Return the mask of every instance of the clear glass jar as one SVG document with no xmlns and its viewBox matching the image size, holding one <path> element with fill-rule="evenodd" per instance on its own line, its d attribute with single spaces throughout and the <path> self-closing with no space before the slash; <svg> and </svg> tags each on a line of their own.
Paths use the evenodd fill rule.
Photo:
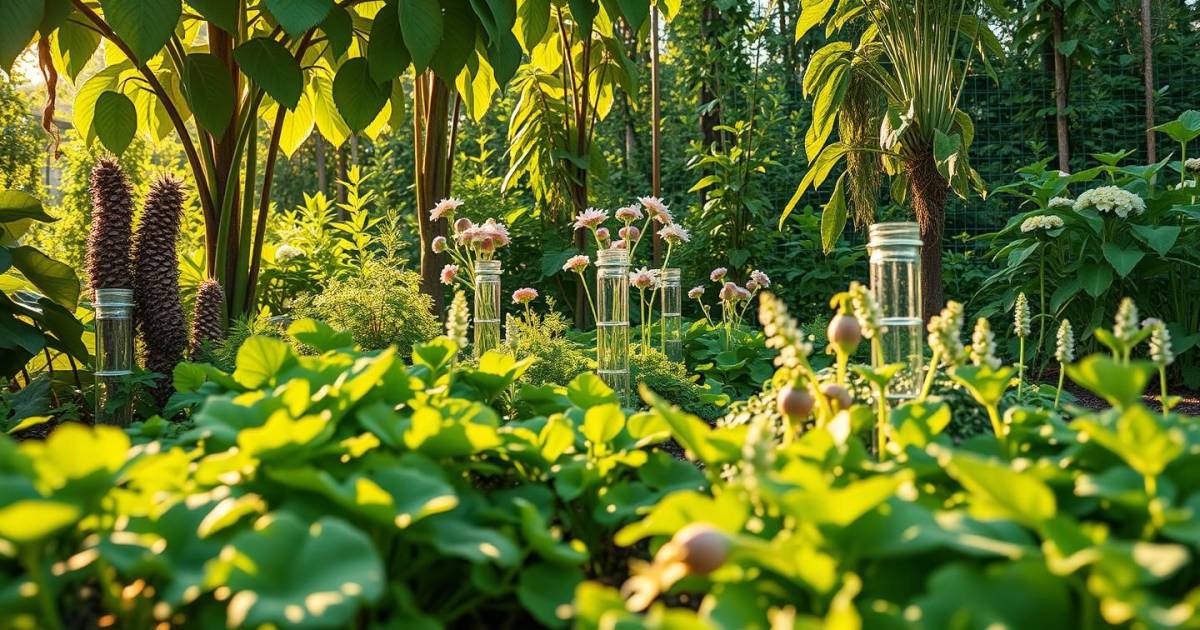
<svg viewBox="0 0 1200 630">
<path fill-rule="evenodd" d="M 881 340 L 883 349 L 882 364 L 901 363 L 906 365 L 889 384 L 888 397 L 895 399 L 915 398 L 918 394 L 922 378 L 923 362 L 924 328 L 921 287 L 921 242 L 918 224 L 911 222 L 875 223 L 869 228 L 870 285 L 873 295 L 882 313 L 885 330 Z"/>
<path fill-rule="evenodd" d="M 132 396 L 129 390 L 134 363 L 133 291 L 129 289 L 96 289 L 93 305 L 95 312 L 95 418 L 96 424 L 127 426 L 132 423 Z"/>
<path fill-rule="evenodd" d="M 661 304 L 660 329 L 663 354 L 672 361 L 682 362 L 683 356 L 681 307 L 682 303 L 681 278 L 681 270 L 677 268 L 667 268 L 662 270 L 661 281 Z"/>
<path fill-rule="evenodd" d="M 615 390 L 622 405 L 631 406 L 629 359 L 629 253 L 622 249 L 603 249 L 598 252 L 597 267 L 597 371 L 602 380 Z"/>
<path fill-rule="evenodd" d="M 501 275 L 502 271 L 500 261 L 494 260 L 480 260 L 475 262 L 474 331 L 473 353 L 478 358 L 488 351 L 497 348 L 501 342 Z"/>
</svg>

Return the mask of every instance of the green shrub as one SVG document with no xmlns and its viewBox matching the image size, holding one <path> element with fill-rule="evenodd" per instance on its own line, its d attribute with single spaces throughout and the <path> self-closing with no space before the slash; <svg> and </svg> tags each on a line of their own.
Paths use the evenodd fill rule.
<svg viewBox="0 0 1200 630">
<path fill-rule="evenodd" d="M 363 268 L 360 275 L 344 279 L 331 279 L 321 293 L 298 299 L 294 312 L 296 318 L 310 317 L 324 322 L 336 329 L 350 332 L 354 341 L 365 349 L 382 349 L 393 344 L 397 346 L 402 356 L 408 354 L 413 346 L 433 338 L 439 334 L 440 325 L 432 313 L 432 301 L 419 290 L 419 277 L 415 272 L 397 268 L 390 262 L 382 260 L 370 260 Z"/>
<path fill-rule="evenodd" d="M 630 366 L 632 382 L 636 384 L 644 385 L 657 394 L 687 412 L 700 417 L 711 424 L 725 413 L 723 407 L 728 401 L 728 396 L 713 393 L 710 389 L 698 384 L 699 376 L 688 373 L 686 366 L 669 360 L 666 356 L 657 350 L 652 349 L 647 353 L 635 353 L 631 355 Z"/>
<path fill-rule="evenodd" d="M 568 339 L 565 335 L 570 325 L 564 316 L 553 309 L 554 303 L 548 299 L 550 311 L 543 315 L 531 312 L 529 322 L 522 316 L 509 315 L 506 322 L 507 337 L 505 347 L 507 351 L 519 358 L 534 357 L 535 361 L 520 379 L 524 383 L 535 386 L 547 384 L 567 384 L 579 375 L 594 368 L 594 352 Z"/>
</svg>

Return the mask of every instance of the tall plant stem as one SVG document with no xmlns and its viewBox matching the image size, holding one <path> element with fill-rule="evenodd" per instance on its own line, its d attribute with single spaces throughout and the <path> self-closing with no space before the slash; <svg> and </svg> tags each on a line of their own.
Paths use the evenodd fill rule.
<svg viewBox="0 0 1200 630">
<path fill-rule="evenodd" d="M 941 360 L 941 351 L 935 350 L 932 354 L 928 370 L 925 377 L 919 397 L 917 399 L 918 402 L 924 402 L 928 397 L 931 392 L 933 384 L 935 380 L 938 367 Z"/>
<path fill-rule="evenodd" d="M 1169 413 L 1168 388 L 1167 383 L 1166 366 L 1160 364 L 1158 368 L 1160 383 L 1161 398 L 1160 402 L 1162 409 L 1162 415 L 1165 420 Z"/>
<path fill-rule="evenodd" d="M 35 545 L 32 545 L 21 554 L 22 562 L 28 575 L 32 576 L 37 589 L 37 597 L 42 613 L 42 620 L 47 630 L 60 630 L 64 627 L 52 593 L 50 587 L 50 581 L 42 565 L 41 553 L 40 548 Z"/>
<path fill-rule="evenodd" d="M 1019 338 L 1018 380 L 1017 393 L 1018 400 L 1020 400 L 1022 395 L 1025 369 L 1025 338 L 1022 334 Z"/>
<path fill-rule="evenodd" d="M 884 459 L 887 451 L 887 433 L 886 429 L 887 415 L 886 387 L 874 383 L 877 401 L 877 417 L 876 428 L 877 458 L 880 460 Z M 881 341 L 878 335 L 874 335 L 871 341 L 872 364 L 880 368 L 883 364 L 883 351 Z"/>
<path fill-rule="evenodd" d="M 1054 408 L 1058 410 L 1060 403 L 1060 398 L 1064 383 L 1065 371 L 1065 365 L 1060 363 L 1060 368 L 1057 387 L 1054 402 Z"/>
</svg>

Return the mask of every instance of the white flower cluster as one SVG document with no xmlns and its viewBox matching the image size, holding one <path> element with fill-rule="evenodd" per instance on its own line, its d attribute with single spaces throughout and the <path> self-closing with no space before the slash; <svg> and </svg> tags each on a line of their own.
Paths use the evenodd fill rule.
<svg viewBox="0 0 1200 630">
<path fill-rule="evenodd" d="M 1116 186 L 1103 186 L 1085 192 L 1078 197 L 1074 204 L 1074 210 L 1079 211 L 1091 207 L 1100 212 L 1111 212 L 1122 218 L 1126 218 L 1131 213 L 1137 215 L 1144 213 L 1146 208 L 1145 203 L 1139 196 Z"/>
<path fill-rule="evenodd" d="M 1066 197 L 1052 197 L 1047 204 L 1047 208 L 1051 209 L 1058 208 L 1073 208 L 1075 201 Z"/>
<path fill-rule="evenodd" d="M 928 325 L 928 342 L 931 348 L 940 358 L 940 363 L 947 366 L 958 366 L 965 360 L 966 352 L 961 339 L 961 335 L 964 319 L 964 310 L 961 303 L 954 301 L 948 301 L 940 314 L 932 317 Z"/>
<path fill-rule="evenodd" d="M 1157 365 L 1164 367 L 1171 365 L 1174 362 L 1175 356 L 1173 352 L 1171 336 L 1165 324 L 1160 320 L 1153 320 L 1147 325 L 1152 326 L 1152 330 L 1149 341 L 1149 351 L 1152 361 Z"/>
<path fill-rule="evenodd" d="M 1184 170 L 1195 175 L 1200 175 L 1200 158 L 1188 158 L 1184 163 Z"/>
<path fill-rule="evenodd" d="M 1137 306 L 1131 298 L 1125 297 L 1120 303 L 1114 319 L 1113 334 L 1116 338 L 1126 343 L 1130 343 L 1139 331 L 1139 316 Z"/>
<path fill-rule="evenodd" d="M 856 281 L 851 283 L 849 290 L 853 314 L 858 319 L 863 332 L 863 337 L 871 339 L 883 333 L 882 319 L 884 315 L 866 286 Z"/>
<path fill-rule="evenodd" d="M 1064 319 L 1061 323 L 1057 333 L 1055 356 L 1059 363 L 1064 364 L 1069 364 L 1073 362 L 1075 358 L 1075 342 L 1073 329 L 1069 320 Z"/>
<path fill-rule="evenodd" d="M 996 348 L 995 338 L 987 318 L 980 317 L 977 321 L 972 336 L 972 345 L 970 351 L 970 357 L 972 364 L 978 367 L 987 367 L 993 370 L 1000 369 L 1001 361 L 995 356 Z"/>
<path fill-rule="evenodd" d="M 278 247 L 275 252 L 275 257 L 276 261 L 282 263 L 303 256 L 304 252 L 298 248 L 288 244 L 285 244 Z"/>
<path fill-rule="evenodd" d="M 1037 230 L 1050 230 L 1063 227 L 1064 223 L 1060 217 L 1051 215 L 1035 215 L 1027 218 L 1022 222 L 1020 228 L 1023 233 L 1027 233 Z"/>
<path fill-rule="evenodd" d="M 1031 321 L 1029 304 L 1024 292 L 1020 292 L 1017 297 L 1014 309 L 1014 331 L 1018 337 L 1022 338 L 1029 337 L 1031 330 Z"/>
</svg>

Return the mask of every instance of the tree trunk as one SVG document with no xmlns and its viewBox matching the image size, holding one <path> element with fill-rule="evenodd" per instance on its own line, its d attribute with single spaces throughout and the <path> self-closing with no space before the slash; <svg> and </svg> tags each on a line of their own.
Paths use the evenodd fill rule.
<svg viewBox="0 0 1200 630">
<path fill-rule="evenodd" d="M 1056 124 L 1059 170 L 1070 173 L 1070 152 L 1068 122 L 1066 113 L 1068 84 L 1065 56 L 1059 51 L 1059 45 L 1062 41 L 1063 35 L 1063 13 L 1060 7 L 1052 7 L 1052 49 L 1055 85 Z"/>
<path fill-rule="evenodd" d="M 652 132 L 652 196 L 661 197 L 661 127 L 660 62 L 659 29 L 660 21 L 658 7 L 652 5 L 650 19 L 651 66 Z M 652 261 L 655 266 L 660 266 L 663 253 L 662 242 L 657 230 L 652 227 Z"/>
<path fill-rule="evenodd" d="M 943 305 L 942 264 L 942 236 L 945 219 L 945 206 L 949 188 L 948 183 L 937 170 L 931 148 L 917 153 L 918 157 L 910 159 L 905 163 L 909 179 L 909 190 L 923 245 L 921 260 L 922 314 L 925 321 L 940 311 Z"/>
<path fill-rule="evenodd" d="M 446 236 L 445 221 L 432 222 L 428 213 L 440 199 L 450 196 L 451 173 L 447 172 L 447 160 L 449 132 L 448 118 L 451 89 L 439 78 L 428 71 L 416 77 L 414 93 L 414 136 L 416 212 L 420 239 L 421 290 L 433 300 L 433 312 L 441 318 L 444 304 L 444 291 L 440 279 L 440 271 L 446 260 L 446 255 L 432 252 L 432 241 L 438 236 Z"/>
<path fill-rule="evenodd" d="M 1141 22 L 1143 50 L 1143 69 L 1147 163 L 1153 163 L 1157 161 L 1156 150 L 1156 138 L 1153 129 L 1155 123 L 1154 92 L 1153 39 L 1151 5 L 1150 0 L 1141 0 Z"/>
</svg>

